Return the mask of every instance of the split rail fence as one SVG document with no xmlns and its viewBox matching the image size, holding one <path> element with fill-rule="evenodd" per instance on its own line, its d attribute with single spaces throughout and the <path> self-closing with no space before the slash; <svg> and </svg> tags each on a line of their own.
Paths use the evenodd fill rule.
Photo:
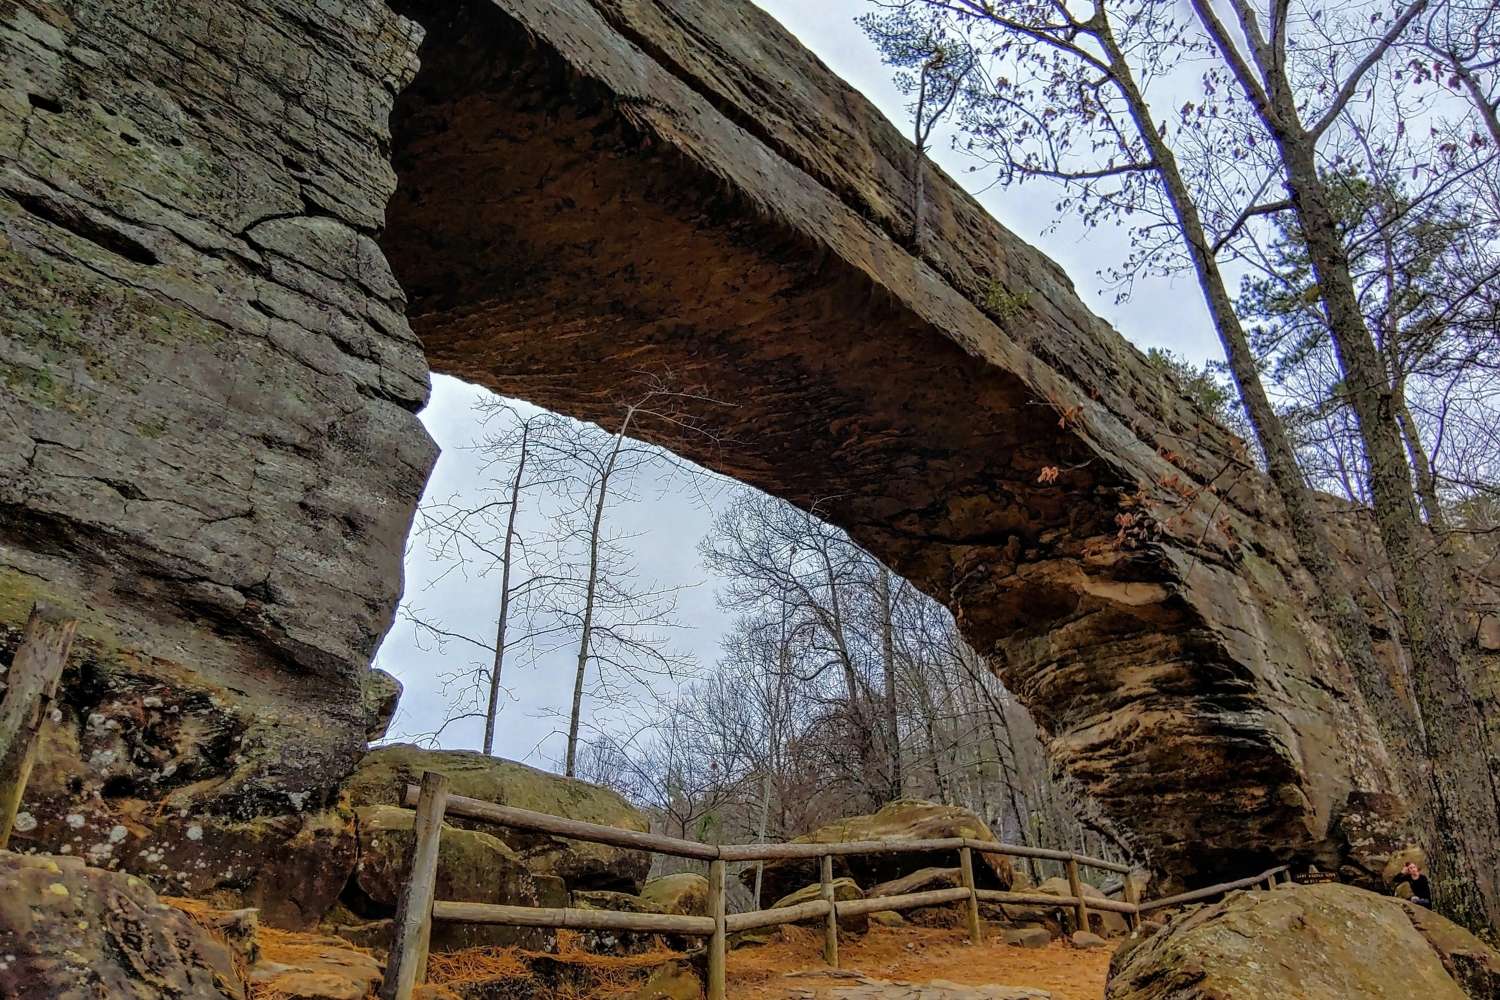
<svg viewBox="0 0 1500 1000">
<path fill-rule="evenodd" d="M 707 938 L 707 1000 L 726 1000 L 725 964 L 729 934 L 759 928 L 824 918 L 824 960 L 838 967 L 838 918 L 881 911 L 899 911 L 963 902 L 970 941 L 981 942 L 980 902 L 1071 908 L 1078 928 L 1087 928 L 1089 908 L 1124 914 L 1134 930 L 1142 912 L 1203 900 L 1236 889 L 1271 885 L 1290 874 L 1285 865 L 1245 879 L 1141 903 L 1135 881 L 1126 876 L 1122 884 L 1123 901 L 1084 895 L 1079 869 L 1086 867 L 1129 876 L 1128 866 L 1069 852 L 961 838 L 799 844 L 715 845 L 598 825 L 449 794 L 449 779 L 428 771 L 419 785 L 408 786 L 404 804 L 416 807 L 411 871 L 400 898 L 382 1000 L 411 1000 L 416 984 L 424 982 L 433 920 L 521 927 L 645 932 Z M 573 908 L 548 908 L 439 900 L 434 897 L 441 830 L 446 814 L 576 840 L 709 862 L 707 916 L 653 914 Z M 836 901 L 832 861 L 836 856 L 938 852 L 957 851 L 962 883 L 959 887 L 855 900 Z M 725 914 L 726 867 L 730 862 L 818 859 L 822 897 L 802 904 L 737 914 Z M 1066 868 L 1071 896 L 980 889 L 974 881 L 974 853 L 1060 861 Z"/>
</svg>

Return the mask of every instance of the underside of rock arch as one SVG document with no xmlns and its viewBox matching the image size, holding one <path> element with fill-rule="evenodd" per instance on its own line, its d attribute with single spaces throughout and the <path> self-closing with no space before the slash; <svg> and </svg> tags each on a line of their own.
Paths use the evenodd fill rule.
<svg viewBox="0 0 1500 1000">
<path fill-rule="evenodd" d="M 1079 301 L 1065 275 L 929 166 L 923 219 L 911 219 L 912 150 L 891 125 L 766 15 L 740 0 L 425 0 L 152 5 L 28 0 L 0 5 L 0 378 L 0 623 L 12 638 L 33 598 L 75 606 L 84 618 L 85 652 L 68 717 L 47 752 L 79 780 L 45 787 L 59 802 L 124 793 L 240 820 L 327 805 L 364 740 L 360 684 L 399 594 L 402 539 L 434 453 L 414 415 L 426 399 L 426 366 L 608 426 L 651 384 L 672 388 L 675 421 L 642 421 L 640 435 L 825 516 L 947 606 L 1045 728 L 1054 760 L 1093 793 L 1108 820 L 1157 868 L 1189 881 L 1293 856 L 1333 863 L 1390 785 L 1380 744 L 1329 639 L 1308 613 L 1306 585 L 1264 486 L 1238 445 Z M 95 721 L 124 713 L 154 735 L 145 752 Z"/>
</svg>

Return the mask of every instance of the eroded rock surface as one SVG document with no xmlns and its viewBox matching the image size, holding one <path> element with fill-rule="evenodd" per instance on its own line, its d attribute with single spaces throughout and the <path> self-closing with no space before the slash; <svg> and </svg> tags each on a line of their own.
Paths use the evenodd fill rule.
<svg viewBox="0 0 1500 1000">
<path fill-rule="evenodd" d="M 435 368 L 610 426 L 642 387 L 621 381 L 621 371 L 646 371 L 720 404 L 687 405 L 678 423 L 641 421 L 638 433 L 826 516 L 955 612 L 964 631 L 1041 721 L 1054 756 L 1159 865 L 1183 881 L 1248 870 L 1293 851 L 1335 860 L 1343 847 L 1330 825 L 1349 808 L 1351 790 L 1389 790 L 1382 749 L 1327 636 L 1306 614 L 1309 594 L 1261 478 L 1245 467 L 1240 447 L 1081 303 L 1059 269 L 997 224 L 950 180 L 933 171 L 920 224 L 909 218 L 909 145 L 879 113 L 752 4 L 711 0 L 455 0 L 410 8 L 427 29 L 418 77 L 396 103 L 393 158 L 401 180 L 381 242 L 411 300 L 409 314 Z"/>
<path fill-rule="evenodd" d="M 1398 900 L 1340 884 L 1321 885 L 1232 894 L 1222 902 L 1188 909 L 1139 942 L 1125 945 L 1113 958 L 1107 990 L 1108 1000 L 1208 1000 L 1212 998 L 1298 997 L 1302 1000 L 1406 1000 L 1417 997 L 1434 1000 L 1489 1000 L 1496 995 L 1491 970 L 1500 966 L 1500 957 L 1451 922 Z"/>
<path fill-rule="evenodd" d="M 489 833 L 444 825 L 440 845 L 435 897 L 441 900 L 530 906 L 559 907 L 567 905 L 568 894 L 562 879 L 532 872 L 508 845 Z M 343 898 L 348 907 L 367 920 L 381 920 L 394 916 L 402 885 L 408 880 L 414 811 L 393 806 L 366 806 L 358 808 L 359 858 Z M 489 945 L 516 945 L 535 950 L 547 950 L 555 946 L 555 935 L 551 930 L 436 922 L 433 929 L 433 947 L 446 950 Z"/>
<path fill-rule="evenodd" d="M 822 899 L 822 887 L 820 883 L 813 883 L 789 892 L 771 904 L 770 909 L 786 908 Z M 841 877 L 832 882 L 834 901 L 851 901 L 865 899 L 865 893 L 853 879 Z M 855 934 L 864 934 L 868 929 L 869 915 L 864 913 L 854 914 L 840 914 L 838 920 L 840 930 Z M 809 925 L 823 926 L 824 917 L 815 917 L 801 923 Z"/>
<path fill-rule="evenodd" d="M 181 1000 L 244 1000 L 246 993 L 230 951 L 184 913 L 160 902 L 142 879 L 85 865 L 81 858 L 30 856 L 0 851 L 0 996 L 22 1000 L 55 1000 L 74 997 L 107 997 L 113 1000 L 154 1000 L 163 996 Z"/>
<path fill-rule="evenodd" d="M 118 825 L 139 840 L 164 802 L 168 828 L 151 833 L 152 853 L 172 858 L 191 826 L 280 820 L 335 806 L 338 787 L 366 746 L 360 685 L 400 590 L 403 538 L 436 450 L 415 416 L 429 393 L 423 352 L 403 317 L 404 297 L 375 241 L 395 179 L 387 160 L 387 122 L 395 92 L 415 71 L 416 28 L 376 0 L 320 5 L 280 0 L 176 5 L 30 0 L 0 4 L 0 658 L 7 659 L 32 601 L 42 598 L 82 619 L 55 729 L 37 764 L 36 826 L 16 843 L 45 850 L 72 843 L 81 815 L 92 847 Z M 296 854 L 306 827 L 294 821 L 260 855 Z"/>
</svg>

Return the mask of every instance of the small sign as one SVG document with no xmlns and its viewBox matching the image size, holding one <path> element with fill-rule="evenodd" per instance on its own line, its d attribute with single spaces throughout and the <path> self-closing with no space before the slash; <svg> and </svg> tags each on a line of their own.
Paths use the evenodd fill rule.
<svg viewBox="0 0 1500 1000">
<path fill-rule="evenodd" d="M 1328 872 L 1314 871 L 1307 872 L 1293 875 L 1293 879 L 1297 884 L 1308 885 L 1339 882 L 1336 875 Z"/>
</svg>

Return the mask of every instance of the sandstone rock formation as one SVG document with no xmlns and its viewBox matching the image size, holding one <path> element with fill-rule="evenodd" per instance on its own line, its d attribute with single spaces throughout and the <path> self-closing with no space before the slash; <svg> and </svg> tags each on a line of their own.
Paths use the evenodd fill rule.
<svg viewBox="0 0 1500 1000">
<path fill-rule="evenodd" d="M 361 760 L 346 789 L 354 805 L 394 805 L 401 802 L 408 784 L 417 783 L 425 770 L 438 771 L 450 777 L 450 793 L 587 822 L 642 832 L 650 831 L 647 816 L 609 789 L 476 752 L 425 750 L 409 745 L 392 745 L 373 750 Z M 560 877 L 570 890 L 607 890 L 639 893 L 650 867 L 650 854 L 453 819 L 452 825 L 477 829 L 504 842 L 533 874 Z"/>
<path fill-rule="evenodd" d="M 1119 937 L 1128 932 L 1128 924 L 1124 915 L 1111 911 L 1089 909 L 1090 928 L 1074 928 L 1085 930 L 1093 930 L 1109 937 Z M 1034 891 L 1063 897 L 1072 897 L 1071 884 L 1061 876 L 1045 879 Z M 1083 883 L 1080 890 L 1085 898 L 1107 898 L 1105 893 L 1094 885 Z M 1069 907 L 1063 907 L 1063 917 L 1070 925 L 1076 921 L 1074 911 Z M 1017 910 L 1024 914 L 1028 911 L 1026 907 L 1007 907 L 1007 910 Z"/>
<path fill-rule="evenodd" d="M 1301 1000 L 1410 1000 L 1488 1000 L 1496 996 L 1494 970 L 1500 969 L 1500 957 L 1466 932 L 1429 911 L 1355 888 L 1331 884 L 1232 894 L 1220 903 L 1192 908 L 1176 916 L 1156 932 L 1119 950 L 1111 964 L 1107 1000 L 1205 1000 L 1212 997 L 1297 997 Z"/>
<path fill-rule="evenodd" d="M 790 892 L 775 901 L 769 908 L 776 909 L 794 906 L 822 899 L 822 883 L 813 883 Z M 836 878 L 833 883 L 834 900 L 839 901 L 859 900 L 865 898 L 865 894 L 854 880 L 847 878 Z M 840 914 L 838 919 L 840 931 L 863 935 L 868 929 L 869 915 L 861 913 L 852 915 Z M 822 926 L 823 917 L 803 922 Z"/>
<path fill-rule="evenodd" d="M 867 898 L 897 895 L 956 887 L 962 884 L 960 868 L 924 868 L 890 881 L 873 885 L 866 890 Z M 905 918 L 907 922 L 925 926 L 947 927 L 960 925 L 963 920 L 966 903 L 957 903 L 946 906 L 928 907 L 906 911 Z"/>
<path fill-rule="evenodd" d="M 0 996 L 22 1000 L 52 1000 L 71 997 L 108 997 L 112 1000 L 151 1000 L 168 995 L 176 1000 L 245 1000 L 245 990 L 229 948 L 215 940 L 184 913 L 160 902 L 140 878 L 89 867 L 79 858 L 33 857 L 0 851 Z"/>
<path fill-rule="evenodd" d="M 639 895 L 658 912 L 679 915 L 707 915 L 709 884 L 707 877 L 689 872 L 684 872 L 659 877 L 646 881 Z"/>
<path fill-rule="evenodd" d="M 977 816 L 964 808 L 914 800 L 899 800 L 887 804 L 873 814 L 843 818 L 792 840 L 796 843 L 844 843 L 854 841 L 883 840 L 904 841 L 963 837 L 997 842 L 992 830 Z M 847 875 L 863 888 L 899 879 L 921 869 L 952 866 L 958 861 L 955 850 L 935 853 L 869 854 L 834 857 L 835 873 Z M 816 859 L 779 859 L 765 862 L 762 891 L 770 899 L 818 879 Z M 1005 855 L 974 855 L 976 879 L 982 888 L 1010 888 L 1014 878 L 1011 862 Z M 752 866 L 741 873 L 742 882 L 753 884 L 756 872 Z"/>
<path fill-rule="evenodd" d="M 392 618 L 405 530 L 435 453 L 415 414 L 427 396 L 427 365 L 608 425 L 635 389 L 621 372 L 670 373 L 711 403 L 692 413 L 717 443 L 647 421 L 641 433 L 825 515 L 949 607 L 1049 734 L 1051 752 L 1158 867 L 1188 881 L 1298 855 L 1333 867 L 1346 849 L 1341 823 L 1390 784 L 1381 747 L 1326 634 L 1307 615 L 1307 585 L 1259 477 L 1235 463 L 1236 445 L 1080 302 L 1061 270 L 995 223 L 947 177 L 932 177 L 920 224 L 908 217 L 909 145 L 878 112 L 751 3 L 726 0 L 370 0 L 147 4 L 28 0 L 0 6 L 0 647 L 8 646 L 35 597 L 78 611 L 82 638 L 60 721 L 80 753 L 41 761 L 73 799 L 43 809 L 31 846 L 63 843 L 70 814 L 102 829 L 114 802 L 167 803 L 166 815 L 269 824 L 289 844 L 307 831 L 276 819 L 331 808 L 372 727 L 362 699 L 368 659 Z M 90 731 L 95 717 L 139 720 L 117 740 Z"/>
<path fill-rule="evenodd" d="M 491 833 L 444 825 L 440 842 L 436 898 L 453 901 L 553 907 L 567 906 L 568 894 L 562 878 L 532 872 L 512 848 Z M 393 917 L 402 886 L 406 883 L 415 812 L 393 806 L 365 806 L 358 808 L 359 858 L 342 899 L 351 910 L 368 920 Z M 431 946 L 442 951 L 487 945 L 516 945 L 535 950 L 547 950 L 555 945 L 555 934 L 550 930 L 435 922 Z"/>
<path fill-rule="evenodd" d="M 24 829 L 13 839 L 13 846 L 76 856 L 96 866 L 133 872 L 163 893 L 215 900 L 226 907 L 257 906 L 267 924 L 288 927 L 313 926 L 341 893 L 356 860 L 354 813 L 336 795 L 326 808 L 310 797 L 263 815 L 217 812 L 204 806 L 202 794 L 224 780 L 215 770 L 234 766 L 237 743 L 230 735 L 206 727 L 216 709 L 189 685 L 171 686 L 157 680 L 145 688 L 117 675 L 100 681 L 101 688 L 72 688 L 57 723 L 42 728 L 37 767 L 26 790 Z"/>
<path fill-rule="evenodd" d="M 372 742 L 385 737 L 398 706 L 403 687 L 395 677 L 383 670 L 373 668 L 365 674 L 362 686 L 362 701 L 366 722 L 366 738 Z"/>
</svg>

